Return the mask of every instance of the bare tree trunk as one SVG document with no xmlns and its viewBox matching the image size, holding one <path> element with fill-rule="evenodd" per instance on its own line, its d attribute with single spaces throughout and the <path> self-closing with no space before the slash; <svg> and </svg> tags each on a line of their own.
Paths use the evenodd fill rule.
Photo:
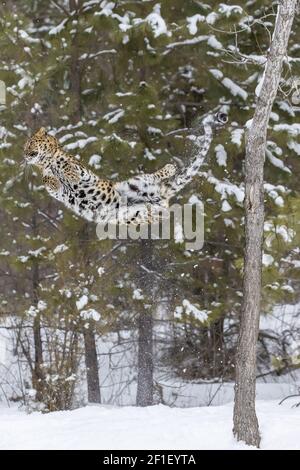
<svg viewBox="0 0 300 470">
<path fill-rule="evenodd" d="M 152 310 L 145 310 L 140 313 L 138 320 L 138 374 L 137 387 L 137 393 L 136 402 L 137 406 L 151 406 L 153 403 L 153 325 Z"/>
<path fill-rule="evenodd" d="M 153 358 L 153 323 L 154 301 L 154 295 L 153 274 L 149 271 L 153 270 L 153 240 L 140 240 L 141 248 L 141 266 L 145 267 L 148 271 L 141 271 L 141 277 L 140 284 L 143 290 L 151 302 L 151 308 L 147 309 L 143 308 L 138 317 L 138 368 L 136 406 L 151 406 L 153 403 L 153 393 L 154 389 L 153 384 L 153 373 L 154 369 Z"/>
<path fill-rule="evenodd" d="M 98 367 L 98 361 L 96 344 L 95 325 L 94 320 L 85 320 L 82 328 L 82 332 L 84 340 L 86 372 L 88 395 L 88 401 L 91 403 L 101 403 L 100 385 Z M 85 222 L 82 227 L 78 235 L 79 248 L 82 258 L 82 263 L 85 271 L 87 271 L 90 261 L 89 250 L 88 252 L 87 244 L 90 234 L 90 227 L 88 222 Z M 86 323 L 89 327 L 86 328 Z"/>
<path fill-rule="evenodd" d="M 44 383 L 43 360 L 43 349 L 41 333 L 41 328 L 40 315 L 38 312 L 34 318 L 33 325 L 34 355 L 34 366 L 32 372 L 32 380 L 33 386 L 36 391 L 36 399 L 39 401 L 43 401 Z M 39 263 L 36 258 L 33 263 L 32 272 L 32 290 L 33 304 L 37 307 L 39 299 L 38 289 L 39 287 Z M 32 227 L 34 235 L 37 236 L 37 231 L 36 216 L 34 213 L 32 220 Z"/>
<path fill-rule="evenodd" d="M 262 86 L 258 97 L 255 112 L 247 138 L 246 149 L 245 214 L 246 212 L 245 233 L 246 238 L 242 312 L 236 362 L 236 374 L 234 416 L 234 434 L 238 440 L 244 441 L 249 445 L 259 446 L 260 442 L 259 428 L 255 408 L 256 347 L 258 337 L 260 309 L 263 232 L 264 216 L 264 190 L 263 186 L 264 168 L 267 128 L 270 114 L 280 81 L 283 61 L 287 51 L 288 42 L 294 17 L 297 0 L 283 0 L 279 3 L 274 33 L 267 61 Z"/>
<path fill-rule="evenodd" d="M 83 328 L 83 332 L 85 351 L 85 360 L 87 375 L 88 397 L 88 403 L 101 403 L 100 387 L 98 371 L 98 367 L 97 352 L 96 347 L 95 334 L 90 325 L 88 329 Z"/>
</svg>

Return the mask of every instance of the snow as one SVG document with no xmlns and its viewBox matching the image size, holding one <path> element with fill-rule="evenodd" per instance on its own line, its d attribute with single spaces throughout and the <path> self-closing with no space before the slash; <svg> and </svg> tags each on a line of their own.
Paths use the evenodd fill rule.
<svg viewBox="0 0 300 470">
<path fill-rule="evenodd" d="M 273 256 L 269 254 L 265 254 L 264 252 L 262 259 L 262 264 L 267 267 L 271 266 L 273 264 L 274 260 Z"/>
<path fill-rule="evenodd" d="M 29 75 L 25 76 L 18 81 L 18 86 L 22 91 L 28 84 L 28 86 L 32 86 L 33 84 L 33 80 Z"/>
<path fill-rule="evenodd" d="M 230 227 L 235 228 L 235 224 L 234 223 L 231 219 L 225 218 L 224 219 L 224 223 L 226 227 Z"/>
<path fill-rule="evenodd" d="M 142 449 L 162 450 L 167 449 L 250 449 L 244 443 L 235 441 L 232 434 L 232 403 L 226 405 L 183 409 L 158 405 L 150 407 L 113 407 L 105 405 L 96 405 L 69 411 L 55 412 L 47 414 L 33 413 L 28 415 L 14 407 L 9 408 L 2 406 L 0 410 L 0 450 L 27 449 L 60 449 L 64 450 L 87 449 L 133 450 Z M 257 411 L 262 436 L 261 449 L 300 449 L 299 437 L 300 427 L 300 408 L 292 408 L 291 404 L 296 402 L 291 400 L 279 406 L 277 401 L 257 401 Z"/>
<path fill-rule="evenodd" d="M 70 134 L 65 134 L 65 135 L 59 138 L 60 145 L 61 144 L 65 144 L 63 143 L 72 138 L 73 138 L 73 134 L 69 133 Z"/>
<path fill-rule="evenodd" d="M 102 158 L 101 156 L 97 154 L 93 154 L 90 158 L 89 161 L 89 165 L 93 167 L 97 170 L 100 169 L 101 165 L 100 163 Z"/>
<path fill-rule="evenodd" d="M 55 27 L 51 28 L 49 32 L 49 35 L 56 35 L 60 33 L 64 28 L 67 21 L 67 19 L 64 19 L 60 24 Z"/>
<path fill-rule="evenodd" d="M 192 205 L 199 204 L 203 205 L 201 204 L 203 204 L 201 200 L 200 200 L 198 196 L 194 195 L 193 195 L 189 198 L 188 203 Z"/>
<path fill-rule="evenodd" d="M 229 201 L 225 200 L 222 202 L 222 206 L 221 210 L 224 212 L 227 212 L 231 210 L 232 210 L 232 208 L 228 202 Z"/>
<path fill-rule="evenodd" d="M 275 204 L 281 207 L 285 206 L 284 205 L 284 199 L 279 195 L 278 191 L 279 191 L 284 194 L 287 192 L 283 185 L 278 185 L 276 186 L 269 183 L 264 183 L 264 188 L 269 197 L 271 197 L 274 201 Z"/>
<path fill-rule="evenodd" d="M 280 131 L 285 131 L 289 133 L 289 134 L 293 136 L 297 136 L 300 135 L 300 124 L 296 123 L 292 124 L 279 124 L 275 125 L 273 129 L 274 129 L 275 132 Z"/>
<path fill-rule="evenodd" d="M 76 302 L 76 306 L 78 310 L 82 310 L 87 304 L 88 303 L 88 299 L 87 295 L 82 295 L 82 297 L 77 301 Z"/>
<path fill-rule="evenodd" d="M 227 153 L 223 145 L 222 144 L 218 144 L 215 148 L 215 150 L 217 162 L 219 166 L 226 166 L 227 160 Z"/>
<path fill-rule="evenodd" d="M 107 54 L 115 54 L 118 52 L 114 49 L 108 49 L 106 50 L 102 50 L 92 54 L 88 54 L 86 53 L 82 54 L 79 58 L 79 60 L 84 60 L 88 58 L 89 59 L 93 59 L 100 55 Z M 86 89 L 83 93 L 85 94 L 86 93 Z"/>
<path fill-rule="evenodd" d="M 264 231 L 266 232 L 270 232 L 266 238 L 265 241 L 267 247 L 271 247 L 273 241 L 278 239 L 278 235 L 280 235 L 284 241 L 284 242 L 289 243 L 291 243 L 296 234 L 296 232 L 292 229 L 284 225 L 273 225 L 273 223 L 269 221 L 265 221 L 264 226 Z"/>
<path fill-rule="evenodd" d="M 118 92 L 117 91 L 116 96 L 121 97 L 125 97 L 132 96 L 136 95 L 132 92 Z"/>
<path fill-rule="evenodd" d="M 219 6 L 219 12 L 223 14 L 228 18 L 233 14 L 241 14 L 243 13 L 243 9 L 241 6 L 237 5 L 229 5 L 221 3 Z"/>
<path fill-rule="evenodd" d="M 275 167 L 279 168 L 284 171 L 291 174 L 291 170 L 283 163 L 283 161 L 273 155 L 271 151 L 268 149 L 266 149 L 266 155 L 268 159 Z"/>
<path fill-rule="evenodd" d="M 293 287 L 286 284 L 287 285 L 283 285 L 282 284 L 281 289 L 288 292 L 293 293 L 295 292 L 295 289 Z M 299 359 L 298 360 L 299 362 Z"/>
<path fill-rule="evenodd" d="M 168 44 L 166 47 L 166 49 L 173 49 L 174 47 L 181 46 L 197 44 L 201 42 L 205 41 L 209 39 L 209 36 L 205 35 L 201 35 L 194 38 L 176 42 Z"/>
<path fill-rule="evenodd" d="M 27 256 L 22 256 L 24 255 L 20 256 L 17 258 L 20 262 L 25 263 L 29 260 L 29 257 Z"/>
<path fill-rule="evenodd" d="M 182 303 L 182 306 L 178 306 L 175 308 L 174 317 L 181 320 L 184 310 L 187 315 L 190 315 L 196 319 L 201 322 L 205 322 L 208 318 L 208 317 L 211 312 L 212 311 L 204 310 L 200 310 L 197 305 L 192 304 L 189 300 L 185 299 L 184 299 Z"/>
<path fill-rule="evenodd" d="M 64 295 L 67 299 L 68 297 L 68 299 L 72 297 L 72 291 L 68 289 L 60 289 L 59 291 L 61 295 Z"/>
<path fill-rule="evenodd" d="M 134 289 L 133 293 L 132 298 L 136 300 L 140 300 L 144 299 L 144 297 L 142 293 L 141 289 Z"/>
<path fill-rule="evenodd" d="M 189 33 L 192 35 L 194 35 L 197 33 L 198 29 L 197 24 L 205 21 L 205 17 L 204 16 L 199 14 L 196 14 L 191 17 L 188 17 L 187 20 Z"/>
<path fill-rule="evenodd" d="M 223 182 L 216 178 L 212 176 L 207 177 L 207 181 L 215 186 L 215 190 L 220 194 L 221 194 L 222 199 L 226 199 L 228 195 L 229 196 L 234 195 L 237 201 L 237 202 L 242 203 L 244 199 L 244 189 L 243 187 L 239 187 L 236 185 L 227 181 L 223 181 Z"/>
<path fill-rule="evenodd" d="M 147 131 L 149 134 L 158 135 L 162 135 L 162 133 L 161 129 L 151 126 L 148 126 Z"/>
<path fill-rule="evenodd" d="M 276 341 L 275 344 L 272 340 L 268 341 L 268 348 L 273 357 L 281 360 L 283 355 L 289 358 L 292 364 L 298 365 L 300 362 L 300 318 L 299 314 L 300 308 L 300 303 L 294 304 L 279 305 L 274 307 L 273 311 L 266 315 L 261 315 L 260 324 L 260 330 L 265 332 L 276 338 L 284 338 L 284 352 L 276 347 Z M 284 291 L 293 293 L 293 288 L 289 285 L 287 283 L 281 286 L 277 282 L 277 289 L 280 288 Z M 287 395 L 297 394 L 300 390 L 299 381 L 296 380 L 294 390 L 291 389 Z M 276 290 L 276 282 L 269 286 Z"/>
<path fill-rule="evenodd" d="M 100 277 L 105 273 L 105 269 L 103 267 L 99 267 L 97 270 L 98 274 Z"/>
<path fill-rule="evenodd" d="M 286 101 L 278 101 L 277 104 L 280 109 L 288 114 L 293 117 L 295 117 L 295 113 L 293 107 L 289 106 L 291 105 Z"/>
<path fill-rule="evenodd" d="M 10 252 L 5 250 L 2 250 L 0 253 L 1 256 L 9 256 L 10 254 Z"/>
<path fill-rule="evenodd" d="M 153 12 L 149 14 L 146 18 L 146 20 L 150 25 L 153 31 L 154 37 L 158 37 L 163 34 L 170 36 L 173 35 L 168 31 L 167 26 L 165 21 L 162 17 L 160 11 L 160 4 L 156 4 L 153 9 Z"/>
<path fill-rule="evenodd" d="M 296 90 L 292 95 L 291 100 L 293 105 L 299 105 L 300 103 L 300 95 L 298 90 Z"/>
<path fill-rule="evenodd" d="M 33 318 L 37 316 L 38 311 L 37 307 L 33 306 L 30 306 L 28 310 L 26 312 L 28 317 L 33 317 Z"/>
<path fill-rule="evenodd" d="M 96 12 L 96 15 L 103 16 L 107 16 L 105 17 L 111 16 L 113 12 L 113 8 L 115 7 L 115 3 L 113 2 L 107 1 L 105 0 L 101 2 L 100 7 L 103 9 L 99 12 Z"/>
<path fill-rule="evenodd" d="M 96 321 L 96 322 L 100 320 L 101 316 L 95 309 L 89 308 L 91 309 L 83 310 L 80 313 L 80 317 L 84 319 L 85 320 L 92 320 Z"/>
<path fill-rule="evenodd" d="M 207 24 L 211 25 L 216 24 L 214 23 L 218 20 L 219 16 L 217 13 L 213 12 L 209 13 L 206 17 L 206 20 Z"/>
<path fill-rule="evenodd" d="M 215 49 L 221 49 L 223 48 L 222 44 L 218 41 L 214 35 L 210 35 L 208 39 L 207 44 L 211 47 Z"/>
<path fill-rule="evenodd" d="M 147 148 L 145 148 L 144 153 L 144 157 L 147 159 L 151 161 L 151 160 L 155 160 L 156 158 L 151 151 Z"/>
<path fill-rule="evenodd" d="M 35 250 L 30 250 L 29 249 L 28 254 L 31 256 L 35 258 L 39 257 L 42 253 L 46 251 L 46 247 L 41 247 Z"/>
<path fill-rule="evenodd" d="M 220 70 L 216 69 L 209 69 L 210 73 L 218 80 L 220 80 L 224 87 L 228 89 L 233 96 L 239 96 L 244 100 L 246 101 L 248 97 L 248 93 L 244 90 L 238 85 L 229 78 L 227 77 L 223 78 L 223 74 Z M 220 47 L 216 48 L 222 48 L 222 46 L 220 43 Z M 215 44 L 214 48 L 215 47 L 216 47 L 216 42 Z"/>
<path fill-rule="evenodd" d="M 118 122 L 119 119 L 124 116 L 125 112 L 125 111 L 121 109 L 117 109 L 113 111 L 106 114 L 103 118 L 104 120 L 108 121 L 109 124 L 113 124 L 117 122 Z"/>
<path fill-rule="evenodd" d="M 68 250 L 68 246 L 65 244 L 59 244 L 61 245 L 57 245 L 55 249 L 53 251 L 54 254 L 62 253 L 67 250 Z"/>
<path fill-rule="evenodd" d="M 41 300 L 39 300 L 37 305 L 37 309 L 40 311 L 42 311 L 46 310 L 47 306 L 47 303 L 45 301 Z"/>
<path fill-rule="evenodd" d="M 40 39 L 38 38 L 33 38 L 25 31 L 20 29 L 19 31 L 18 29 L 18 33 L 21 39 L 30 44 L 30 43 L 33 44 L 40 43 Z"/>
<path fill-rule="evenodd" d="M 266 330 L 273 333 L 277 335 L 281 335 L 287 331 L 288 329 L 295 333 L 300 327 L 300 317 L 299 312 L 300 308 L 299 304 L 288 304 L 280 306 L 282 305 L 275 306 L 272 312 L 265 315 L 261 315 L 260 320 L 260 330 Z"/>
<path fill-rule="evenodd" d="M 300 143 L 297 142 L 293 140 L 290 140 L 287 145 L 289 149 L 294 151 L 297 155 L 300 155 Z"/>
<path fill-rule="evenodd" d="M 274 201 L 277 206 L 282 207 L 284 206 L 284 199 L 280 196 L 278 196 Z"/>
<path fill-rule="evenodd" d="M 278 122 L 280 118 L 278 114 L 273 111 L 270 113 L 270 119 L 271 119 L 276 122 Z"/>
<path fill-rule="evenodd" d="M 216 69 L 211 69 L 209 70 L 210 72 L 214 77 L 215 78 L 219 80 L 221 80 L 223 76 L 223 74 L 220 70 Z"/>
<path fill-rule="evenodd" d="M 76 141 L 66 145 L 65 146 L 64 148 L 67 150 L 73 150 L 78 148 L 80 149 L 84 149 L 86 146 L 87 145 L 94 142 L 98 140 L 96 137 L 92 137 L 91 135 L 91 137 L 80 139 Z"/>
<path fill-rule="evenodd" d="M 248 93 L 230 79 L 226 77 L 222 80 L 222 84 L 230 91 L 233 96 L 239 96 L 244 100 L 246 101 L 248 97 Z"/>
<path fill-rule="evenodd" d="M 242 139 L 244 134 L 244 130 L 240 128 L 236 128 L 238 129 L 234 129 L 231 133 L 231 139 L 232 143 L 236 144 L 239 147 L 241 147 L 242 143 Z"/>
</svg>

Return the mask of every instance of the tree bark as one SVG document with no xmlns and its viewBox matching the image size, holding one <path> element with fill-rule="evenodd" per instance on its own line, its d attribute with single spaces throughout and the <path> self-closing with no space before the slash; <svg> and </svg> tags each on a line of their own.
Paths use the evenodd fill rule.
<svg viewBox="0 0 300 470">
<path fill-rule="evenodd" d="M 82 332 L 84 340 L 86 372 L 86 376 L 88 393 L 88 403 L 101 403 L 100 382 L 98 368 L 99 370 L 96 345 L 95 324 L 94 320 L 85 320 L 82 328 Z M 88 221 L 84 223 L 78 235 L 79 249 L 81 254 L 83 267 L 86 272 L 90 263 L 90 256 L 87 244 L 90 234 L 90 229 Z M 89 327 L 86 328 L 86 323 Z"/>
<path fill-rule="evenodd" d="M 280 81 L 283 61 L 287 51 L 288 42 L 294 17 L 297 0 L 282 0 L 278 6 L 275 28 L 265 68 L 263 81 L 257 101 L 254 115 L 247 138 L 246 147 L 245 207 L 245 238 L 246 242 L 245 251 L 243 288 L 243 301 L 236 362 L 236 375 L 234 413 L 234 427 L 233 431 L 236 438 L 259 448 L 260 440 L 259 427 L 255 409 L 256 349 L 259 327 L 261 288 L 262 254 L 264 215 L 264 189 L 263 185 L 264 173 L 264 165 L 267 131 L 270 114 Z"/>
<path fill-rule="evenodd" d="M 137 392 L 136 402 L 137 406 L 151 406 L 153 403 L 153 324 L 152 311 L 145 310 L 139 314 L 138 323 L 138 369 Z"/>
<path fill-rule="evenodd" d="M 153 394 L 154 390 L 153 383 L 153 373 L 154 369 L 153 356 L 153 323 L 154 301 L 154 292 L 155 288 L 153 284 L 154 283 L 153 274 L 149 271 L 153 270 L 153 240 L 140 240 L 141 248 L 141 266 L 145 267 L 148 271 L 141 271 L 140 285 L 147 297 L 151 303 L 151 308 L 147 309 L 143 308 L 138 317 L 138 368 L 136 406 L 151 406 L 153 403 Z"/>
<path fill-rule="evenodd" d="M 87 375 L 88 399 L 88 403 L 101 403 L 100 386 L 98 371 L 98 363 L 96 346 L 95 335 L 93 329 L 92 331 L 91 326 L 87 330 L 84 328 L 83 332 L 85 351 L 85 360 Z"/>
<path fill-rule="evenodd" d="M 41 314 L 37 313 L 33 321 L 33 329 L 34 351 L 34 366 L 32 372 L 32 380 L 33 386 L 36 391 L 36 400 L 42 402 L 44 398 L 43 394 L 44 390 L 44 385 L 43 358 L 43 348 L 41 332 L 41 326 L 40 315 Z M 39 290 L 39 262 L 36 258 L 33 262 L 32 271 L 32 291 L 33 305 L 37 307 L 39 299 L 38 288 Z M 37 234 L 37 229 L 36 216 L 34 213 L 32 220 L 32 227 L 34 236 L 38 235 Z"/>
</svg>

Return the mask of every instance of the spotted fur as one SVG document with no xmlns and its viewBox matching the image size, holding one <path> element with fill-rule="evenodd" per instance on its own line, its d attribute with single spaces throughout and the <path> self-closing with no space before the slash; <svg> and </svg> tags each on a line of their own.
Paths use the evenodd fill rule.
<svg viewBox="0 0 300 470">
<path fill-rule="evenodd" d="M 35 165 L 41 170 L 43 182 L 49 194 L 80 216 L 86 219 L 97 223 L 116 222 L 124 224 L 149 222 L 155 212 L 159 213 L 160 209 L 168 207 L 170 198 L 183 188 L 197 173 L 208 152 L 212 138 L 212 125 L 214 121 L 210 118 L 204 121 L 204 136 L 195 139 L 196 153 L 190 164 L 180 172 L 174 164 L 168 164 L 156 172 L 151 174 L 141 173 L 127 180 L 116 183 L 100 178 L 61 148 L 56 138 L 50 135 L 42 128 L 35 133 L 25 144 L 25 161 L 30 164 Z"/>
</svg>

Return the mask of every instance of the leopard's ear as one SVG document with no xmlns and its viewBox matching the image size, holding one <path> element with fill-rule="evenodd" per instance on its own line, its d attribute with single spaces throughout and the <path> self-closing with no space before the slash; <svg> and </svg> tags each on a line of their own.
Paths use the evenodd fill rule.
<svg viewBox="0 0 300 470">
<path fill-rule="evenodd" d="M 46 131 L 44 127 L 41 127 L 35 134 L 35 136 L 39 137 L 43 137 L 46 136 L 47 132 L 46 134 Z"/>
</svg>

